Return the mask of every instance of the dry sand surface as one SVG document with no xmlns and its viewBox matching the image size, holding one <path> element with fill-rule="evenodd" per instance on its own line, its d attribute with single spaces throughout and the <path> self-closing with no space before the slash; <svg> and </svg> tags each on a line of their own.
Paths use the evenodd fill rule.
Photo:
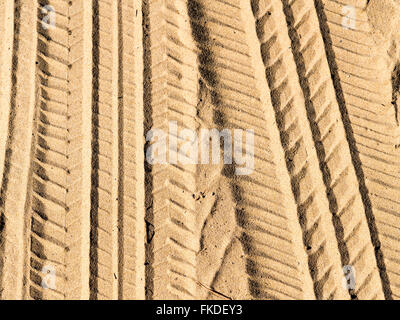
<svg viewBox="0 0 400 320">
<path fill-rule="evenodd" d="M 0 0 L 0 298 L 7 299 L 400 299 L 400 0 L 8 0 Z M 189 142 L 181 136 L 182 129 L 197 134 L 205 130 L 253 132 L 253 141 L 246 139 L 254 165 L 248 174 L 238 174 L 239 161 L 224 162 L 226 137 L 215 150 L 222 161 L 197 164 L 174 160 L 174 140 L 178 149 Z M 148 151 L 162 143 L 145 137 L 152 128 L 167 133 L 173 121 L 180 131 L 169 136 L 158 156 L 169 155 L 166 164 L 148 160 Z"/>
</svg>

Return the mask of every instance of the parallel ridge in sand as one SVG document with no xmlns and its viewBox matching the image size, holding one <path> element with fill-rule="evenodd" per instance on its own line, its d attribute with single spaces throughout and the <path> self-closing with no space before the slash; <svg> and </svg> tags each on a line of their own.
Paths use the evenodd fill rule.
<svg viewBox="0 0 400 320">
<path fill-rule="evenodd" d="M 4 299 L 400 299 L 400 218 L 400 71 L 399 1 L 393 0 L 13 0 L 3 0 L 0 5 L 0 297 Z M 200 137 L 204 129 L 254 131 L 254 141 L 233 136 L 234 143 L 249 143 L 255 167 L 249 175 L 237 175 L 240 164 L 222 162 L 229 151 L 221 142 L 220 163 L 183 164 L 180 160 L 188 156 L 174 152 L 189 141 L 178 134 L 184 129 Z M 158 145 L 148 131 L 170 133 L 165 151 L 166 164 L 149 162 L 149 149 Z M 171 124 L 177 126 L 176 132 L 170 132 Z"/>
</svg>

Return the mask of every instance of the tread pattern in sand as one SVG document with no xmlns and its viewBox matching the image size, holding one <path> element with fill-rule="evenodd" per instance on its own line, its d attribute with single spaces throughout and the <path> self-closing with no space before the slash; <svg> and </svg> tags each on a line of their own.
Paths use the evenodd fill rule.
<svg viewBox="0 0 400 320">
<path fill-rule="evenodd" d="M 400 299 L 399 255 L 400 247 L 400 131 L 399 127 L 400 39 L 393 31 L 399 22 L 393 17 L 390 31 L 379 29 L 379 18 L 400 7 L 395 0 L 253 0 L 3 0 L 0 5 L 0 298 L 8 299 Z M 225 145 L 215 147 L 220 163 L 187 164 L 188 155 L 173 151 L 196 141 L 205 129 L 232 132 L 239 129 L 254 132 L 254 139 L 233 135 L 234 144 L 247 142 L 253 149 L 254 169 L 249 175 L 237 175 L 239 164 L 222 162 L 230 150 L 225 148 L 229 136 L 224 136 Z M 148 161 L 161 131 L 170 135 L 157 159 L 169 160 L 164 164 Z M 353 288 L 346 286 L 344 270 L 350 266 L 355 275 Z"/>
</svg>

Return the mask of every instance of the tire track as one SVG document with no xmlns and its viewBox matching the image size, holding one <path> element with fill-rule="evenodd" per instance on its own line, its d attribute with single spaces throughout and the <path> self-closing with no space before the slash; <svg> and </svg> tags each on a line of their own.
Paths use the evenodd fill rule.
<svg viewBox="0 0 400 320">
<path fill-rule="evenodd" d="M 391 73 L 385 65 L 384 47 L 378 46 L 374 41 L 365 10 L 367 1 L 356 3 L 349 1 L 334 2 L 330 1 L 315 1 L 325 46 L 336 91 L 337 98 L 346 130 L 347 139 L 350 144 L 353 163 L 355 168 L 366 213 L 372 241 L 386 299 L 391 299 L 393 287 L 389 283 L 389 272 L 396 278 L 397 270 L 391 259 L 384 258 L 383 252 L 387 251 L 390 256 L 393 246 L 393 239 L 385 237 L 386 232 L 379 232 L 379 224 L 384 231 L 387 227 L 395 231 L 398 223 L 395 218 L 396 206 L 396 199 L 392 200 L 390 195 L 397 190 L 396 168 L 395 155 L 395 147 L 393 115 L 389 114 L 389 110 L 393 110 L 391 103 L 392 94 L 391 81 Z M 353 5 L 356 10 L 355 29 L 345 29 L 341 27 L 343 16 L 342 11 L 343 5 Z M 387 263 L 395 267 L 388 271 Z M 368 295 L 359 297 L 365 299 L 371 297 Z M 368 287 L 363 291 L 368 293 Z"/>
<path fill-rule="evenodd" d="M 245 129 L 250 128 L 255 130 L 255 148 L 257 148 L 255 170 L 250 176 L 234 177 L 235 166 L 225 166 L 224 175 L 230 180 L 232 196 L 235 202 L 236 219 L 238 226 L 233 236 L 239 236 L 246 260 L 246 270 L 227 268 L 227 260 L 236 255 L 235 262 L 239 265 L 240 251 L 233 254 L 227 251 L 211 288 L 228 297 L 232 294 L 226 286 L 219 286 L 227 283 L 234 278 L 239 279 L 244 278 L 240 272 L 246 271 L 248 275 L 248 284 L 251 296 L 255 298 L 282 298 L 311 297 L 304 280 L 307 276 L 308 270 L 298 269 L 297 261 L 293 254 L 294 240 L 284 208 L 281 204 L 285 202 L 287 194 L 283 194 L 276 179 L 275 165 L 270 148 L 270 138 L 265 131 L 265 122 L 268 117 L 263 114 L 256 86 L 256 81 L 252 74 L 253 70 L 249 58 L 246 35 L 241 24 L 240 2 L 236 3 L 193 1 L 192 25 L 197 36 L 196 40 L 201 51 L 199 57 L 201 74 L 211 89 L 215 111 L 214 121 L 219 129 L 226 128 Z M 250 119 L 244 121 L 244 115 Z M 263 194 L 265 198 L 256 195 Z"/>
<path fill-rule="evenodd" d="M 3 249 L 1 275 L 2 299 L 22 299 L 25 295 L 25 289 L 23 281 L 25 271 L 28 242 L 25 231 L 28 218 L 25 214 L 29 191 L 29 175 L 36 94 L 35 79 L 36 43 L 29 40 L 37 38 L 36 23 L 36 11 L 37 5 L 33 1 L 15 1 L 15 24 L 12 69 L 11 111 L 9 124 L 7 144 L 5 153 L 6 157 L 2 179 L 1 202 L 1 213 L 4 226 L 2 233 L 2 243 Z"/>
<path fill-rule="evenodd" d="M 39 9 L 37 43 L 38 47 L 37 56 L 39 93 L 36 106 L 35 138 L 31 163 L 32 169 L 31 175 L 30 204 L 27 211 L 31 214 L 30 235 L 31 250 L 29 255 L 30 267 L 27 275 L 29 290 L 29 297 L 35 299 L 88 299 L 89 269 L 86 263 L 89 259 L 89 248 L 86 244 L 89 238 L 88 225 L 89 210 L 84 211 L 85 205 L 89 198 L 84 196 L 90 188 L 84 178 L 85 162 L 91 157 L 90 152 L 91 148 L 84 150 L 85 136 L 83 122 L 90 128 L 89 118 L 84 118 L 92 104 L 85 104 L 87 96 L 91 91 L 84 82 L 85 78 L 85 65 L 90 69 L 91 64 L 83 64 L 88 60 L 82 49 L 87 48 L 84 37 L 87 26 L 87 9 L 81 0 L 71 1 L 52 0 L 39 2 L 40 8 L 51 5 L 55 12 L 55 25 L 45 27 L 41 22 L 43 18 Z M 55 283 L 47 282 L 47 271 L 51 275 L 54 270 Z"/>
<path fill-rule="evenodd" d="M 0 3 L 0 222 L 0 299 L 332 299 L 400 299 L 399 259 L 400 165 L 399 91 L 400 39 L 395 33 L 400 5 L 389 0 L 37 0 L 5 0 Z M 355 273 L 355 288 L 346 290 L 342 268 L 350 265 Z M 198 164 L 188 164 L 195 144 L 199 144 Z M 208 160 L 203 148 L 208 140 Z"/>
<path fill-rule="evenodd" d="M 349 146 L 346 141 L 346 135 L 331 78 L 329 66 L 324 53 L 324 46 L 323 41 L 317 30 L 313 31 L 312 24 L 318 25 L 318 20 L 315 8 L 312 3 L 305 4 L 301 1 L 289 1 L 283 0 L 286 15 L 294 54 L 301 85 L 304 93 L 309 120 L 311 124 L 313 136 L 318 155 L 332 214 L 342 260 L 342 266 L 351 265 L 357 277 L 356 287 L 350 291 L 353 298 L 360 297 L 367 298 L 376 297 L 383 298 L 377 266 L 374 262 L 374 252 L 362 201 L 358 186 L 358 182 L 352 162 Z"/>
<path fill-rule="evenodd" d="M 291 180 L 292 189 L 294 194 L 299 218 L 303 229 L 303 241 L 307 250 L 309 266 L 314 283 L 314 289 L 318 297 L 343 299 L 347 296 L 341 285 L 341 263 L 335 231 L 332 224 L 332 220 L 327 197 L 323 192 L 324 186 L 322 175 L 319 170 L 319 164 L 306 111 L 304 98 L 298 78 L 291 75 L 296 72 L 296 65 L 291 50 L 291 44 L 281 1 L 263 1 L 253 1 L 253 10 L 255 14 L 257 30 L 262 55 L 266 70 L 267 80 L 271 89 L 271 98 L 280 132 L 282 145 L 285 151 L 285 157 Z"/>
<path fill-rule="evenodd" d="M 5 153 L 9 128 L 11 100 L 12 69 L 14 38 L 14 0 L 3 1 L 0 8 L 1 12 L 0 15 L 0 20 L 2 23 L 0 31 L 1 35 L 0 41 L 1 45 L 0 50 L 0 70 L 1 80 L 0 84 L 2 89 L 0 95 L 0 102 L 3 107 L 0 112 L 0 165 L 0 177 L 3 177 L 5 161 Z"/>
<path fill-rule="evenodd" d="M 231 205 L 232 201 L 230 194 L 229 182 L 222 176 L 223 164 L 219 164 L 199 165 L 197 169 L 197 180 L 198 190 L 194 196 L 196 201 L 197 225 L 201 225 L 200 246 L 197 256 L 197 260 L 198 298 L 203 299 L 210 295 L 218 294 L 211 288 L 213 280 L 219 268 L 226 247 L 229 244 L 235 224 L 235 217 L 234 210 Z M 202 78 L 199 82 L 199 103 L 197 110 L 200 128 L 212 130 L 214 127 L 213 115 L 212 93 Z M 188 1 L 189 17 L 192 13 L 192 3 Z M 220 157 L 223 156 L 219 143 L 217 147 Z M 218 237 L 211 237 L 217 230 L 221 235 Z M 194 33 L 192 38 L 196 39 L 196 34 Z M 192 31 L 195 27 L 192 23 Z"/>
<path fill-rule="evenodd" d="M 94 126 L 94 160 L 92 194 L 92 233 L 94 240 L 91 247 L 91 299 L 118 299 L 119 284 L 118 260 L 119 246 L 119 239 L 118 239 L 120 223 L 118 208 L 119 192 L 119 158 L 120 154 L 119 143 L 119 95 L 120 87 L 118 70 L 119 62 L 119 1 L 100 1 L 93 1 L 95 38 L 94 45 L 94 88 L 95 92 L 93 122 Z"/>
<path fill-rule="evenodd" d="M 147 248 L 149 265 L 147 269 L 147 298 L 160 299 L 195 299 L 197 294 L 196 257 L 200 242 L 200 231 L 196 221 L 196 205 L 194 197 L 197 191 L 196 174 L 196 165 L 180 164 L 181 155 L 174 151 L 174 146 L 180 147 L 183 141 L 177 136 L 178 131 L 173 128 L 168 140 L 168 150 L 155 150 L 155 155 L 167 157 L 168 164 L 153 163 L 148 169 L 147 175 L 149 192 L 146 217 L 148 228 L 148 243 Z M 198 75 L 195 48 L 191 35 L 189 20 L 187 16 L 187 3 L 183 1 L 144 1 L 144 18 L 145 54 L 147 58 L 145 62 L 145 109 L 148 110 L 145 129 L 148 135 L 150 129 L 159 129 L 169 133 L 170 121 L 176 121 L 177 130 L 190 129 L 197 129 L 196 120 L 198 95 Z M 149 156 L 151 148 L 155 148 L 153 141 L 148 141 L 146 150 Z"/>
</svg>

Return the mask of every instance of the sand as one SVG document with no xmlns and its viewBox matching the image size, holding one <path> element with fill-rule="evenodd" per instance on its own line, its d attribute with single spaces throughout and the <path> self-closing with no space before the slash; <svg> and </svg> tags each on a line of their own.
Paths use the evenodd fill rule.
<svg viewBox="0 0 400 320">
<path fill-rule="evenodd" d="M 187 0 L 1 0 L 0 5 L 0 299 L 322 299 L 400 299 L 400 109 L 400 0 Z M 213 148 L 200 148 L 194 159 L 199 159 L 206 150 L 219 156 L 219 161 L 189 162 L 190 154 L 185 151 L 210 140 L 198 138 L 212 130 L 229 135 Z M 224 161 L 230 136 L 246 157 Z M 150 150 L 158 148 L 157 160 L 149 159 Z M 167 132 L 165 141 L 153 137 Z"/>
</svg>

